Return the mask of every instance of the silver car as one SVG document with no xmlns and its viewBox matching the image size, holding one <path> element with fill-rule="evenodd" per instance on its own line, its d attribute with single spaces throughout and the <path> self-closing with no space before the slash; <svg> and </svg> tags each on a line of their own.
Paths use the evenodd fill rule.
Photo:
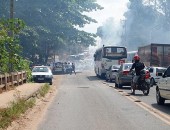
<svg viewBox="0 0 170 130">
<path fill-rule="evenodd" d="M 130 68 L 131 68 L 133 63 L 122 63 L 117 73 L 115 83 L 115 87 L 123 88 L 121 87 L 124 86 L 130 86 L 131 84 L 132 76 L 133 75 L 129 74 Z"/>
<path fill-rule="evenodd" d="M 165 100 L 170 100 L 170 65 L 165 71 L 163 75 L 161 74 L 163 73 L 158 73 L 158 76 L 162 76 L 161 75 L 163 76 L 159 79 L 158 78 L 158 83 L 156 85 L 156 96 L 157 104 L 159 105 L 163 105 L 165 102 Z"/>
<path fill-rule="evenodd" d="M 111 65 L 107 71 L 106 72 L 106 81 L 111 81 L 109 82 L 115 81 L 116 76 L 118 69 L 119 71 L 120 65 Z"/>
</svg>

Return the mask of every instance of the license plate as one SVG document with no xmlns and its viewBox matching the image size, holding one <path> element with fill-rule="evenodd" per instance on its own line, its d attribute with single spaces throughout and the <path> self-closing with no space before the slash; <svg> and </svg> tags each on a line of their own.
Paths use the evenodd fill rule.
<svg viewBox="0 0 170 130">
<path fill-rule="evenodd" d="M 38 80 L 44 80 L 44 78 L 38 78 Z"/>
</svg>

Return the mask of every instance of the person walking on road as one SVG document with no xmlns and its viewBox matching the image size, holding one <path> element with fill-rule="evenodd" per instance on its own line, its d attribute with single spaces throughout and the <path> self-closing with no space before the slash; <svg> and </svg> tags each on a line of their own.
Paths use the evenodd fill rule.
<svg viewBox="0 0 170 130">
<path fill-rule="evenodd" d="M 68 62 L 67 66 L 68 70 L 68 72 L 71 76 L 72 72 L 72 66 L 71 62 Z"/>
<path fill-rule="evenodd" d="M 72 70 L 76 75 L 75 69 L 75 65 L 76 64 L 72 63 Z"/>
</svg>

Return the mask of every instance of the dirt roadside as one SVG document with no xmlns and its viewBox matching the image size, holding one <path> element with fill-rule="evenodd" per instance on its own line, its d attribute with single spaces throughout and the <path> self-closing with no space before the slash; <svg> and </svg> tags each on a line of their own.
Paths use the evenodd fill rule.
<svg viewBox="0 0 170 130">
<path fill-rule="evenodd" d="M 38 125 L 42 120 L 46 113 L 47 109 L 53 101 L 54 97 L 56 96 L 57 92 L 58 85 L 59 85 L 62 79 L 62 75 L 59 75 L 55 76 L 53 83 L 54 83 L 51 88 L 49 92 L 45 97 L 37 99 L 36 101 L 36 105 L 31 109 L 30 109 L 18 119 L 16 121 L 12 122 L 12 125 L 6 129 L 9 130 L 37 130 Z"/>
</svg>

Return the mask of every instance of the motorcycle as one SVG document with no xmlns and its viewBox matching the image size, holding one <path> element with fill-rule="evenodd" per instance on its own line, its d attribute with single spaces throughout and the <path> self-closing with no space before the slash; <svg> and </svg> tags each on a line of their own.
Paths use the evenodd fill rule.
<svg viewBox="0 0 170 130">
<path fill-rule="evenodd" d="M 150 88 L 150 74 L 148 70 L 143 69 L 140 71 L 140 75 L 136 84 L 135 86 L 133 80 L 133 79 L 135 75 L 135 72 L 133 71 L 131 72 L 132 76 L 131 85 L 131 90 L 132 94 L 135 90 L 139 90 L 143 92 L 143 94 L 147 96 L 149 94 Z"/>
</svg>

